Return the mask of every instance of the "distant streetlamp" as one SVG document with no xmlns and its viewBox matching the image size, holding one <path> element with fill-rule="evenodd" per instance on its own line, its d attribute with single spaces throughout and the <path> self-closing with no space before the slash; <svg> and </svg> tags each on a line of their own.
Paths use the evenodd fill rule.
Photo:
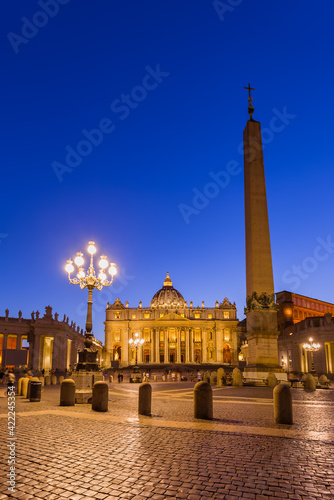
<svg viewBox="0 0 334 500">
<path fill-rule="evenodd" d="M 135 368 L 138 368 L 138 356 L 137 358 L 138 351 L 138 347 L 142 346 L 144 343 L 144 339 L 139 339 L 139 334 L 137 333 L 135 333 L 135 339 L 131 338 L 129 341 L 129 343 L 130 345 L 135 347 Z"/>
<path fill-rule="evenodd" d="M 93 303 L 92 296 L 94 288 L 101 289 L 112 285 L 114 277 L 117 273 L 116 265 L 113 263 L 109 264 L 107 258 L 104 254 L 100 257 L 99 266 L 100 268 L 98 276 L 96 276 L 93 261 L 93 257 L 96 252 L 95 241 L 90 241 L 87 250 L 90 255 L 90 265 L 86 273 L 83 267 L 84 261 L 82 252 L 77 252 L 74 262 L 77 267 L 77 272 L 76 277 L 71 278 L 71 275 L 74 271 L 73 261 L 69 259 L 66 264 L 65 269 L 68 274 L 69 283 L 76 285 L 80 285 L 80 289 L 88 288 L 88 304 L 87 311 L 86 328 L 84 344 L 86 349 L 79 351 L 79 362 L 77 366 L 77 370 L 83 369 L 88 371 L 97 370 L 98 366 L 96 358 L 97 351 L 92 348 L 93 337 L 92 333 L 92 305 Z M 109 281 L 104 271 L 108 268 L 111 277 Z"/>
<path fill-rule="evenodd" d="M 303 347 L 305 350 L 310 352 L 311 365 L 311 369 L 310 373 L 314 375 L 316 374 L 314 366 L 314 358 L 313 353 L 319 350 L 320 348 L 320 344 L 318 343 L 313 342 L 313 338 L 311 336 L 309 339 L 309 343 L 307 343 L 303 344 Z"/>
</svg>

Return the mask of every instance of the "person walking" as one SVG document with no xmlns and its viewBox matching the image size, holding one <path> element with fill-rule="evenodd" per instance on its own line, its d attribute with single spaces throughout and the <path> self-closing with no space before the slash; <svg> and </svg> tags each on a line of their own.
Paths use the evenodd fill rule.
<svg viewBox="0 0 334 500">
<path fill-rule="evenodd" d="M 8 372 L 7 379 L 7 394 L 9 395 L 11 391 L 10 388 L 12 388 L 12 385 L 13 387 L 16 381 L 16 378 L 14 373 L 13 370 L 9 370 Z"/>
</svg>

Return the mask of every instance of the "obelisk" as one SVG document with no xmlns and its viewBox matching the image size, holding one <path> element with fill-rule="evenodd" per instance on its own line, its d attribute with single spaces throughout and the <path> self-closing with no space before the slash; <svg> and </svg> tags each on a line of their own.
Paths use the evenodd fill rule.
<svg viewBox="0 0 334 500">
<path fill-rule="evenodd" d="M 278 350 L 277 339 L 279 334 L 277 323 L 277 308 L 275 301 L 270 238 L 267 204 L 263 153 L 260 123 L 254 120 L 252 116 L 254 111 L 252 104 L 251 86 L 246 87 L 249 92 L 248 102 L 249 102 L 248 110 L 250 118 L 247 122 L 243 135 L 244 147 L 244 174 L 246 253 L 246 282 L 247 304 L 246 313 L 247 363 L 244 372 L 244 378 L 264 380 L 267 378 L 269 371 L 274 371 L 278 379 L 285 379 L 285 375 L 278 362 Z"/>
</svg>

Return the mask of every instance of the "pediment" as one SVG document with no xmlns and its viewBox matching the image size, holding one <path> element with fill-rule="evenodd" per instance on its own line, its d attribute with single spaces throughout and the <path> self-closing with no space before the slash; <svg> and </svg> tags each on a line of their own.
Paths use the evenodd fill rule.
<svg viewBox="0 0 334 500">
<path fill-rule="evenodd" d="M 171 312 L 157 319 L 157 321 L 181 321 L 188 322 L 189 320 L 176 313 L 172 312 Z"/>
</svg>

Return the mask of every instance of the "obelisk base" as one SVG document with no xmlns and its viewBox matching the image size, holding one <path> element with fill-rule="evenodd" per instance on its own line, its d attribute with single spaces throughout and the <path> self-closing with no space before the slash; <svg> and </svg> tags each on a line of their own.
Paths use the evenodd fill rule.
<svg viewBox="0 0 334 500">
<path fill-rule="evenodd" d="M 269 372 L 274 372 L 278 381 L 287 381 L 287 374 L 283 368 L 277 363 L 278 357 L 277 339 L 279 332 L 267 332 L 263 331 L 257 332 L 253 332 L 247 335 L 247 344 L 242 349 L 244 356 L 247 360 L 247 364 L 244 370 L 243 375 L 245 382 L 266 383 Z"/>
</svg>

